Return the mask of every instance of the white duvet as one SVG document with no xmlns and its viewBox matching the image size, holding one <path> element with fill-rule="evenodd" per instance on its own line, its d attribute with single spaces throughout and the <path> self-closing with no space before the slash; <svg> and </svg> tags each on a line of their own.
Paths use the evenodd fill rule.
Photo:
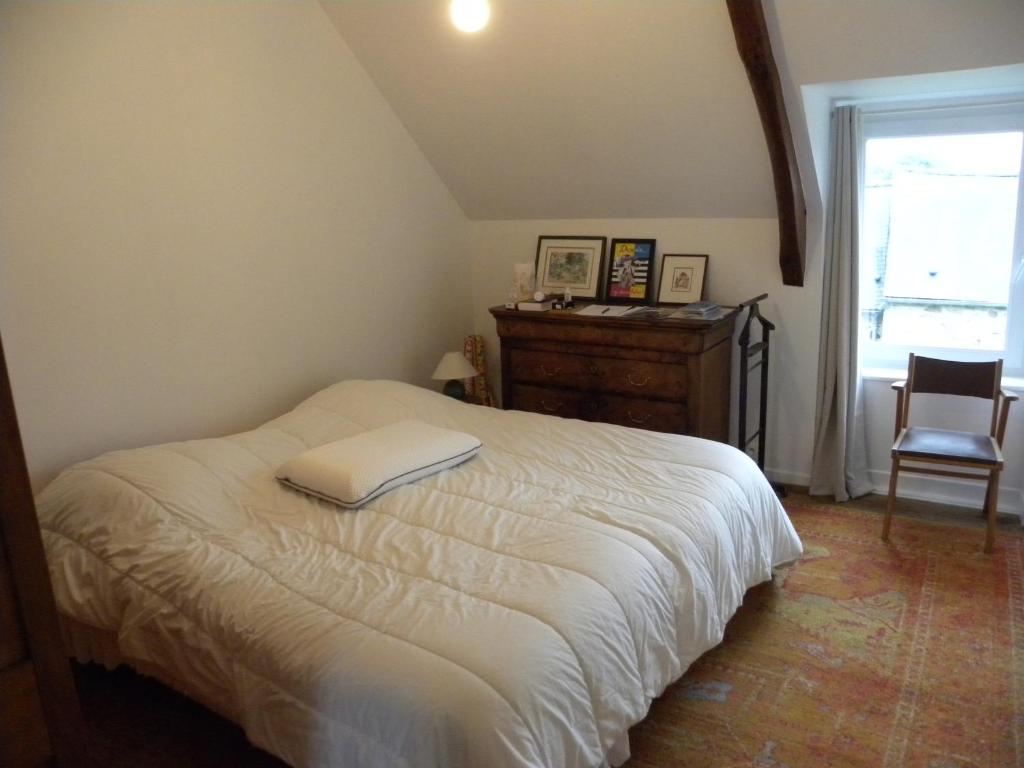
<svg viewBox="0 0 1024 768">
<path fill-rule="evenodd" d="M 749 458 L 729 446 L 704 440 L 462 404 L 435 393 L 396 382 L 347 381 L 331 387 L 256 430 L 232 436 L 112 453 L 67 469 L 37 499 L 59 608 L 78 622 L 116 634 L 120 655 L 237 720 L 253 742 L 297 766 L 591 767 L 622 762 L 628 755 L 627 729 L 645 716 L 650 703 L 701 654 L 716 644 L 748 588 L 771 577 L 772 566 L 798 558 L 802 545 L 768 483 Z M 307 448 L 409 417 L 469 433 L 484 442 L 479 455 L 462 466 L 388 492 L 360 510 L 345 510 L 285 488 L 273 478 L 278 465 Z"/>
</svg>

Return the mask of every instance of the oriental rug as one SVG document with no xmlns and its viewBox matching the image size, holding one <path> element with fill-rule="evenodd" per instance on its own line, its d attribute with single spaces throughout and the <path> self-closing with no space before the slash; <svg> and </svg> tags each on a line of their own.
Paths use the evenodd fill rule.
<svg viewBox="0 0 1024 768">
<path fill-rule="evenodd" d="M 787 503 L 787 509 L 806 547 L 803 559 L 747 594 L 744 605 L 728 626 L 724 642 L 703 657 L 653 705 L 648 717 L 631 730 L 632 768 L 700 767 L 813 768 L 832 766 L 875 768 L 1001 768 L 1024 765 L 1024 573 L 1021 536 L 1000 534 L 994 555 L 981 553 L 983 531 L 900 518 L 895 519 L 891 545 L 880 541 L 880 515 L 838 506 Z"/>
</svg>

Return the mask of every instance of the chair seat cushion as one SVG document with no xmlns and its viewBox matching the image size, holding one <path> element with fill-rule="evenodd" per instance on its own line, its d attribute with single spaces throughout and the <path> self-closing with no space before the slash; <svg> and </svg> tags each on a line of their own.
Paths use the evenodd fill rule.
<svg viewBox="0 0 1024 768">
<path fill-rule="evenodd" d="M 1000 463 L 992 438 L 987 435 L 973 433 L 916 427 L 911 427 L 906 429 L 893 447 L 894 454 L 904 457 L 911 458 L 960 460 L 978 464 L 995 465 Z"/>
</svg>

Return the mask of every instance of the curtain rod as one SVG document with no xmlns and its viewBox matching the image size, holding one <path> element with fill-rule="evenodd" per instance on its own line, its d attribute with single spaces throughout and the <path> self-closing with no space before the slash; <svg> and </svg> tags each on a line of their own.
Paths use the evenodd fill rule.
<svg viewBox="0 0 1024 768">
<path fill-rule="evenodd" d="M 904 98 L 894 97 L 890 100 L 868 99 L 836 99 L 832 105 L 833 109 L 843 106 L 859 106 L 864 114 L 879 114 L 892 115 L 942 111 L 963 110 L 979 108 L 1024 108 L 1024 96 L 1015 95 L 997 100 L 987 100 L 982 97 L 965 97 L 945 99 L 941 97 L 929 97 L 920 99 L 924 104 L 916 105 Z"/>
</svg>

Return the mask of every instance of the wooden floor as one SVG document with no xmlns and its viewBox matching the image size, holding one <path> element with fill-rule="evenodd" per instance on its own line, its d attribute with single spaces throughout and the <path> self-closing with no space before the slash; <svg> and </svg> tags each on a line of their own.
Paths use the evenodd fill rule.
<svg viewBox="0 0 1024 768">
<path fill-rule="evenodd" d="M 83 709 L 100 764 L 120 768 L 167 768 L 183 766 L 190 768 L 281 767 L 284 763 L 249 744 L 240 728 L 152 680 L 141 677 L 126 669 L 109 672 L 95 665 L 76 666 L 76 677 Z M 977 529 L 980 543 L 985 521 L 978 511 L 932 503 L 900 500 L 896 514 Z M 849 503 L 854 508 L 879 513 L 879 532 L 886 497 L 869 496 Z M 1003 516 L 998 523 L 1001 532 L 1021 534 L 1021 525 L 1016 517 Z M 813 497 L 791 492 L 787 500 L 798 503 L 817 503 Z"/>
</svg>

